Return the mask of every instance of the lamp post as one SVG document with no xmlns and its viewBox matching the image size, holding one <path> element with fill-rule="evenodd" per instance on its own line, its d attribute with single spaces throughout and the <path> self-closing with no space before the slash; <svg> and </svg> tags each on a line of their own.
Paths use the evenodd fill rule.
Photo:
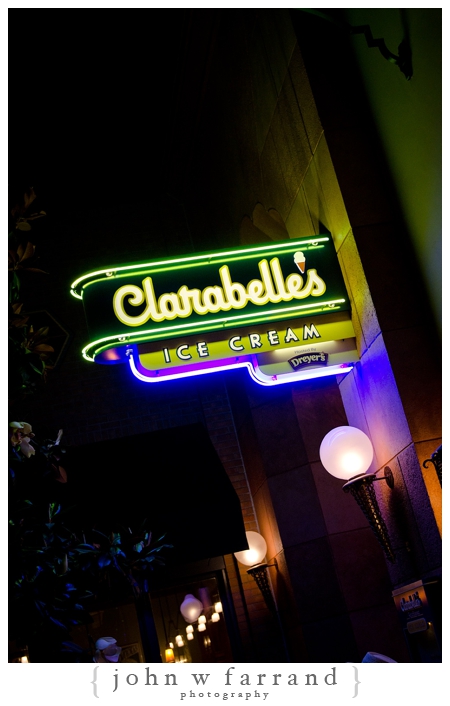
<svg viewBox="0 0 450 706">
<path fill-rule="evenodd" d="M 384 475 L 378 478 L 375 473 L 366 473 L 373 460 L 373 448 L 370 440 L 366 434 L 357 428 L 349 426 L 341 426 L 330 431 L 324 438 L 321 444 L 319 453 L 322 464 L 329 473 L 339 479 L 347 481 L 343 486 L 344 492 L 351 493 L 362 510 L 384 551 L 387 558 L 391 563 L 395 562 L 395 557 L 386 525 L 380 510 L 373 485 L 375 481 L 385 480 L 389 488 L 394 488 L 394 478 L 391 470 L 387 465 L 384 469 Z"/>
<path fill-rule="evenodd" d="M 267 606 L 272 613 L 276 613 L 276 608 L 275 603 L 268 579 L 267 570 L 268 566 L 276 566 L 276 560 L 274 564 L 269 564 L 264 561 L 267 549 L 267 545 L 264 539 L 259 533 L 249 530 L 246 534 L 247 541 L 249 545 L 249 549 L 234 553 L 236 558 L 241 564 L 250 567 L 246 572 L 253 577 L 261 592 Z"/>
<path fill-rule="evenodd" d="M 267 545 L 265 540 L 259 533 L 252 531 L 247 531 L 246 536 L 249 547 L 249 549 L 234 553 L 234 555 L 238 562 L 248 567 L 247 572 L 255 581 L 260 591 L 269 610 L 276 619 L 280 632 L 287 661 L 290 662 L 290 657 L 283 626 L 273 595 L 269 582 L 267 568 L 273 566 L 278 566 L 276 559 L 274 559 L 272 564 L 268 564 L 265 560 L 267 549 Z"/>
</svg>

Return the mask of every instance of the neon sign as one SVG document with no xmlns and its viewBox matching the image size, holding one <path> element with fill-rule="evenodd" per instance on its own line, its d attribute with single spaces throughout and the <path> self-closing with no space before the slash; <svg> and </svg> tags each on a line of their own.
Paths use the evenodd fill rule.
<svg viewBox="0 0 450 706">
<path fill-rule="evenodd" d="M 290 348 L 290 354 L 301 355 L 311 338 L 326 341 L 353 338 L 354 334 L 349 315 L 349 303 L 333 244 L 328 235 L 192 255 L 184 257 L 113 267 L 89 273 L 77 279 L 71 286 L 72 295 L 83 300 L 91 340 L 82 351 L 86 360 L 109 364 L 128 361 L 133 372 L 139 377 L 154 381 L 187 374 L 197 374 L 235 367 L 247 367 L 259 383 L 264 375 L 259 360 L 262 354 Z M 281 373 L 285 381 L 296 375 L 301 377 L 319 374 L 318 370 L 293 371 L 289 367 Z M 332 374 L 332 359 L 320 374 Z M 347 363 L 358 359 L 349 350 Z"/>
</svg>

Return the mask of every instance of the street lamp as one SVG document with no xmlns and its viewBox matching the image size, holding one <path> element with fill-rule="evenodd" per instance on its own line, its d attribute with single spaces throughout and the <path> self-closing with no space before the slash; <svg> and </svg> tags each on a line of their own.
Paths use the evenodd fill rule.
<svg viewBox="0 0 450 706">
<path fill-rule="evenodd" d="M 395 562 L 395 556 L 392 549 L 388 531 L 380 510 L 373 485 L 375 481 L 385 480 L 389 488 L 394 488 L 394 478 L 391 470 L 387 465 L 384 469 L 384 476 L 377 478 L 375 473 L 367 473 L 373 459 L 373 449 L 371 441 L 363 431 L 351 426 L 341 426 L 330 431 L 324 438 L 321 444 L 319 452 L 321 461 L 326 470 L 335 477 L 347 481 L 343 486 L 344 492 L 349 493 L 353 496 L 362 510 L 390 562 Z"/>
<path fill-rule="evenodd" d="M 249 548 L 234 554 L 237 560 L 242 564 L 250 567 L 246 572 L 253 577 L 257 584 L 263 596 L 267 606 L 271 612 L 276 613 L 276 608 L 272 592 L 268 581 L 267 568 L 270 566 L 277 566 L 276 560 L 273 564 L 269 564 L 264 561 L 267 549 L 267 545 L 264 539 L 259 533 L 252 531 L 247 531 L 246 536 Z"/>
</svg>

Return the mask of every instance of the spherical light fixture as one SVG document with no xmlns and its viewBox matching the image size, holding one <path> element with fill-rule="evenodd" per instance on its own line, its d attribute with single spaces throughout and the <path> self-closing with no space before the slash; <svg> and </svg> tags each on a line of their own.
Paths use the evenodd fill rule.
<svg viewBox="0 0 450 706">
<path fill-rule="evenodd" d="M 258 532 L 251 531 L 246 532 L 246 536 L 249 547 L 250 548 L 234 554 L 238 561 L 246 566 L 254 566 L 263 562 L 267 551 L 267 545 L 263 537 Z"/>
<path fill-rule="evenodd" d="M 374 482 L 384 480 L 391 490 L 394 486 L 394 479 L 392 471 L 387 465 L 384 469 L 384 476 L 377 477 L 377 473 L 366 473 L 373 462 L 373 449 L 371 441 L 363 431 L 351 426 L 341 426 L 330 431 L 324 438 L 320 446 L 319 453 L 322 464 L 327 471 L 336 478 L 346 481 L 343 486 L 344 492 L 352 495 L 362 510 L 390 562 L 394 562 L 395 558 L 386 524 L 382 516 L 374 488 Z"/>
<path fill-rule="evenodd" d="M 196 598 L 193 594 L 187 594 L 183 602 L 180 607 L 180 611 L 182 615 L 186 622 L 191 623 L 195 622 L 201 613 L 203 609 L 203 605 L 201 601 Z"/>
<path fill-rule="evenodd" d="M 249 530 L 246 534 L 249 549 L 234 553 L 235 558 L 241 563 L 249 567 L 246 572 L 253 577 L 259 588 L 270 611 L 276 614 L 277 610 L 268 578 L 267 571 L 268 566 L 277 566 L 276 558 L 273 564 L 268 564 L 264 562 L 267 550 L 267 545 L 265 540 L 259 533 Z"/>
<path fill-rule="evenodd" d="M 337 478 L 347 481 L 356 476 L 366 473 L 373 460 L 373 449 L 371 441 L 365 433 L 353 426 L 341 426 L 330 431 L 324 438 L 320 447 L 319 453 L 322 464 L 329 473 Z"/>
</svg>

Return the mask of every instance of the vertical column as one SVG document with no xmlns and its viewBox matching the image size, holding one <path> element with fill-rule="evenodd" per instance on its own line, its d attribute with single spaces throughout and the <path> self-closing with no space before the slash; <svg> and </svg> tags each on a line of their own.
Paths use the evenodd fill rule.
<svg viewBox="0 0 450 706">
<path fill-rule="evenodd" d="M 246 471 L 236 430 L 234 416 L 231 409 L 227 389 L 223 377 L 216 377 L 208 381 L 207 389 L 199 385 L 199 395 L 204 413 L 205 422 L 212 442 L 240 500 L 246 531 L 260 531 L 249 486 Z M 285 661 L 285 656 L 277 626 L 265 603 L 261 593 L 252 577 L 248 575 L 245 567 L 236 562 L 233 556 L 225 556 L 225 563 L 240 633 L 248 661 Z M 227 381 L 234 375 L 227 373 Z"/>
</svg>

